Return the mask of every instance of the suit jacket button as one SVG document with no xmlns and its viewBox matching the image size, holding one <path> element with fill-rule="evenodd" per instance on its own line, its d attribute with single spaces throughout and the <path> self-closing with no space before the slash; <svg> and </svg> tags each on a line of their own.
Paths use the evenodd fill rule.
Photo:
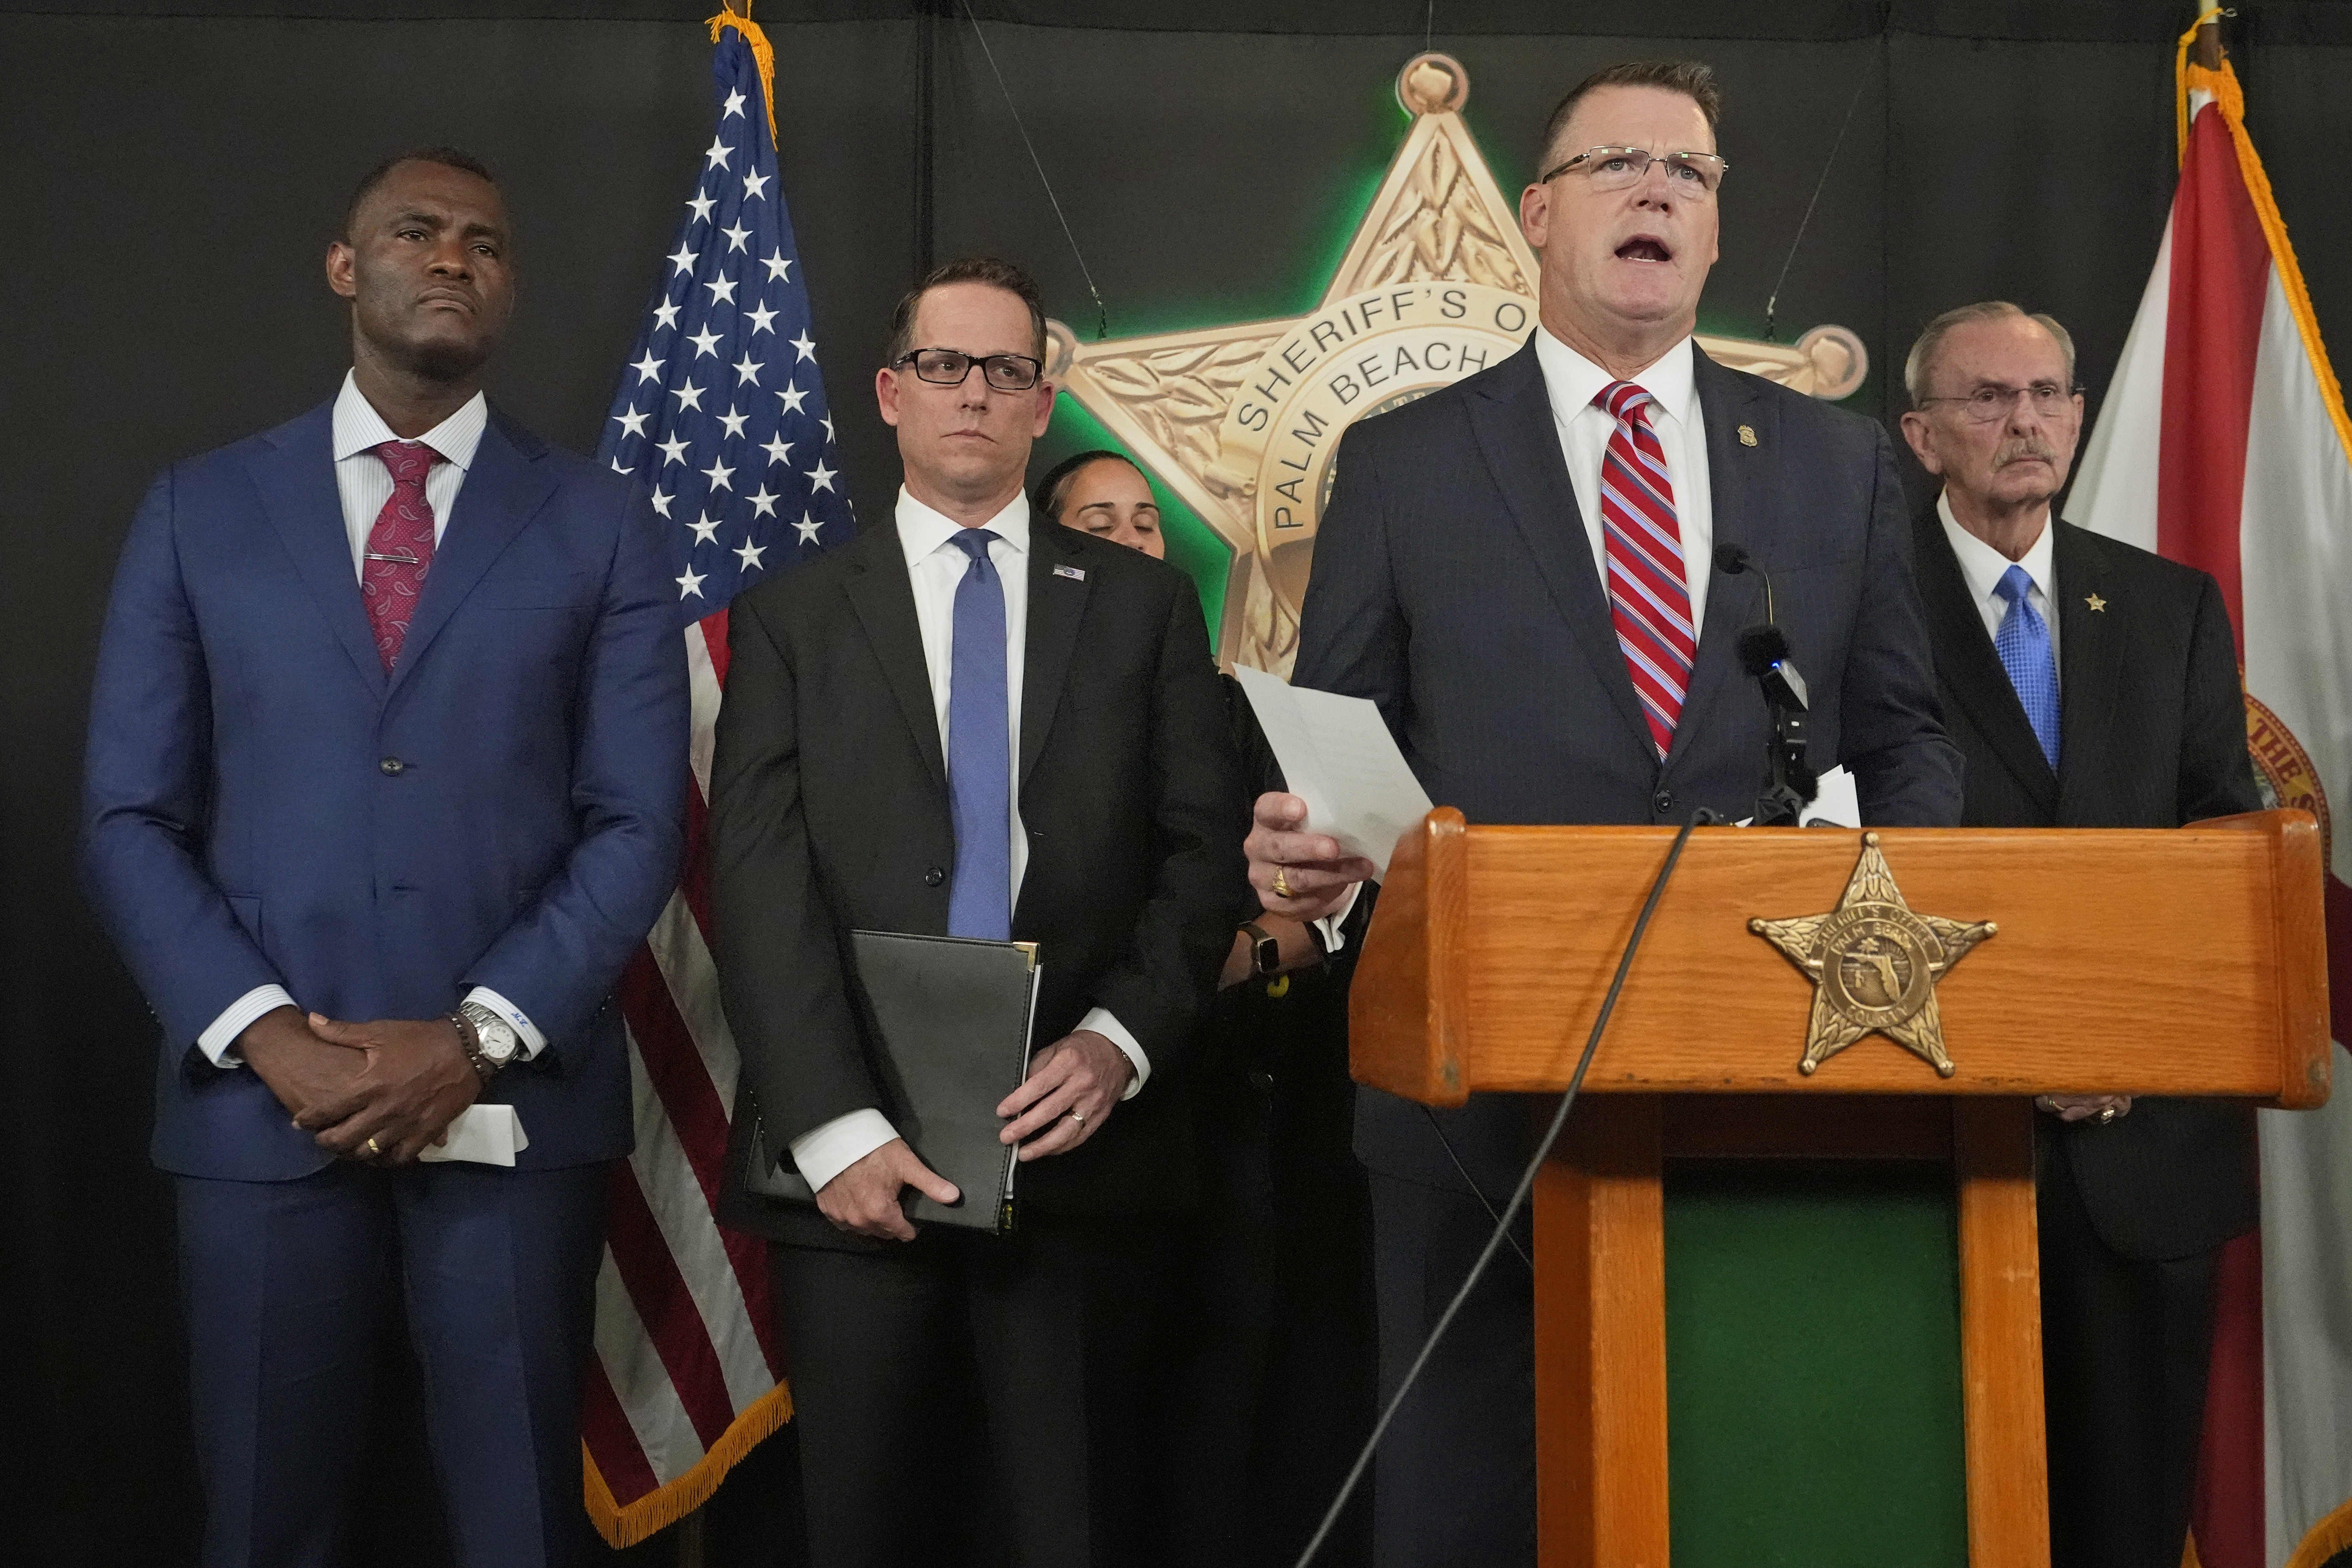
<svg viewBox="0 0 2352 1568">
<path fill-rule="evenodd" d="M 926 886 L 935 888 L 943 884 L 946 879 L 946 873 L 940 867 L 933 866 L 926 869 L 923 879 Z"/>
<path fill-rule="evenodd" d="M 385 757 L 380 761 L 379 766 L 382 773 L 388 776 L 396 776 L 404 771 L 405 764 L 402 760 L 396 757 Z"/>
<path fill-rule="evenodd" d="M 1675 797 L 1671 790 L 1660 789 L 1654 795 L 1652 802 L 1655 815 L 1665 816 L 1673 811 L 1675 805 Z"/>
</svg>

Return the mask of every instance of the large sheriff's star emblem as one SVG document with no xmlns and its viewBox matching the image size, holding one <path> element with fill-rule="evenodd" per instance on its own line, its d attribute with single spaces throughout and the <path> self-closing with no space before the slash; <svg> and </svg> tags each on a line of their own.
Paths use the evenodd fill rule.
<svg viewBox="0 0 2352 1568">
<path fill-rule="evenodd" d="M 1218 639 L 1220 659 L 1288 675 L 1318 518 L 1333 480 L 1332 455 L 1346 426 L 1496 363 L 1523 346 L 1536 323 L 1537 261 L 1517 228 L 1516 205 L 1501 192 L 1459 114 L 1469 89 L 1465 68 L 1445 54 L 1424 53 L 1410 60 L 1397 78 L 1397 98 L 1415 120 L 1316 310 L 1304 317 L 1082 344 L 1063 323 L 1051 322 L 1048 375 L 1215 531 L 1234 552 Z M 1869 361 L 1859 337 L 1843 327 L 1818 326 L 1790 346 L 1704 335 L 1698 341 L 1717 361 L 1828 399 L 1844 397 L 1862 384 Z"/>
<path fill-rule="evenodd" d="M 1977 943 L 1998 933 L 1994 922 L 1964 922 L 1912 911 L 1892 878 L 1875 833 L 1864 834 L 1863 853 L 1836 910 L 1828 913 L 1775 921 L 1751 919 L 1748 929 L 1774 944 L 1816 984 L 1815 997 L 1801 1072 L 1811 1076 L 1825 1059 L 1873 1032 L 1884 1034 L 1927 1061 L 1948 1079 L 1956 1069 L 1944 1047 L 1935 984 Z"/>
</svg>

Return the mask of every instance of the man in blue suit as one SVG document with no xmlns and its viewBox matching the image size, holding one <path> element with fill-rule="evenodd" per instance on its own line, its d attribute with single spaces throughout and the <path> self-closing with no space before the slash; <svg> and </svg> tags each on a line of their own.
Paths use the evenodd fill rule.
<svg viewBox="0 0 2352 1568">
<path fill-rule="evenodd" d="M 1941 729 L 1932 659 L 1911 572 L 1910 524 L 1887 434 L 1874 423 L 1713 363 L 1693 342 L 1696 305 L 1717 249 L 1717 85 L 1707 66 L 1675 61 L 1611 67 L 1569 93 L 1545 127 L 1539 178 L 1522 194 L 1521 231 L 1541 256 L 1539 327 L 1528 348 L 1494 367 L 1353 429 L 1344 439 L 1304 608 L 1296 682 L 1375 700 L 1429 795 L 1478 823 L 1681 825 L 1700 808 L 1747 818 L 1765 785 L 1769 710 L 1735 656 L 1739 633 L 1767 618 L 1760 577 L 1715 570 L 1715 550 L 1735 545 L 1770 575 L 1778 620 L 1811 687 L 1811 757 L 1851 770 L 1866 824 L 1935 825 L 1958 821 L 1961 759 Z M 1467 1303 L 1383 1441 L 1375 1478 L 1375 1562 L 1382 1568 L 1532 1564 L 1535 1550 L 1532 1282 L 1528 1267 L 1505 1253 Z M 1483 1244 L 1533 1149 L 1536 1108 L 1522 1096 L 1484 1095 L 1440 1113 L 1365 1089 L 1358 1096 L 1356 1149 L 1371 1173 L 1381 1381 L 1391 1392 Z M 1268 910 L 1337 924 L 1371 868 L 1306 824 L 1304 802 L 1278 793 L 1261 797 L 1249 848 L 1253 876 Z"/>
<path fill-rule="evenodd" d="M 604 1165 L 631 1149 L 630 1066 L 610 987 L 674 887 L 680 858 L 688 703 L 675 595 L 652 514 L 621 479 L 551 447 L 488 408 L 479 380 L 513 300 L 508 216 L 487 170 L 458 151 L 436 147 L 388 162 L 362 180 L 326 266 L 330 288 L 351 303 L 353 365 L 338 396 L 286 426 L 167 468 L 143 500 L 124 546 L 100 651 L 88 753 L 86 868 L 99 906 L 163 1026 L 152 1157 L 175 1181 L 206 1564 L 331 1564 L 343 1556 L 379 1341 L 399 1300 L 421 1371 L 433 1457 L 457 1561 L 479 1568 L 574 1563 L 587 1548 L 576 1418 L 601 1245 Z M 425 1163 L 463 1111 L 467 1135 Z"/>
</svg>

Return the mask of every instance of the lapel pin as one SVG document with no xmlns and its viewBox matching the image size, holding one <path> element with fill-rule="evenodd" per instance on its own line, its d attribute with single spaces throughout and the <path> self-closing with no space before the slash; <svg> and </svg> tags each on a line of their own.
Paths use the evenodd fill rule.
<svg viewBox="0 0 2352 1568">
<path fill-rule="evenodd" d="M 2095 593 L 2086 597 L 2086 603 L 2090 610 L 2095 613 L 2102 613 L 2106 605 L 2106 601 L 2102 597 Z"/>
<path fill-rule="evenodd" d="M 1053 575 L 1082 582 L 1086 579 L 1085 570 L 1065 563 L 1057 563 L 1053 568 Z"/>
<path fill-rule="evenodd" d="M 1738 426 L 1738 436 L 1740 442 L 1744 447 L 1756 447 L 1759 444 L 1753 427 L 1744 424 Z"/>
</svg>

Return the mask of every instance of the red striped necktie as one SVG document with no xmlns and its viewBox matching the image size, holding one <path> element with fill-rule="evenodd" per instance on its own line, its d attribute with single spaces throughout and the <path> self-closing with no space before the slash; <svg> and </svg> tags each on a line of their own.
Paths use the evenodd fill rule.
<svg viewBox="0 0 2352 1568">
<path fill-rule="evenodd" d="M 435 516 L 425 489 L 429 470 L 443 458 L 436 449 L 417 442 L 388 441 L 373 448 L 390 473 L 394 487 L 373 526 L 364 550 L 361 583 L 363 601 L 383 669 L 389 674 L 397 660 L 435 552 Z"/>
<path fill-rule="evenodd" d="M 1660 759 L 1667 754 L 1683 704 L 1696 653 L 1696 639 L 1672 483 L 1658 438 L 1649 423 L 1646 406 L 1656 400 L 1634 384 L 1620 381 L 1609 384 L 1592 400 L 1616 421 L 1601 467 L 1601 507 L 1612 622 Z"/>
</svg>

